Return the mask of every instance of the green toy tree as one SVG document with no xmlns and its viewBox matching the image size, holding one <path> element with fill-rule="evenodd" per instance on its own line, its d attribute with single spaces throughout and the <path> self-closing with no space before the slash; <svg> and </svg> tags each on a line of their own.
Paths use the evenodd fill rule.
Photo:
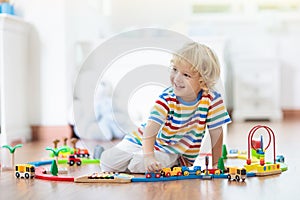
<svg viewBox="0 0 300 200">
<path fill-rule="evenodd" d="M 222 150 L 222 157 L 223 159 L 227 159 L 227 154 L 228 154 L 226 145 L 224 144 L 223 143 Z"/>
<path fill-rule="evenodd" d="M 21 147 L 24 145 L 20 144 L 18 144 L 13 147 L 9 145 L 5 145 L 1 146 L 4 148 L 10 149 L 9 150 L 11 154 L 11 167 L 14 168 L 14 162 L 15 156 L 14 158 L 14 153 L 16 149 Z"/>
<path fill-rule="evenodd" d="M 50 171 L 53 176 L 57 176 L 58 172 L 58 168 L 57 164 L 55 160 L 53 160 L 51 166 Z"/>
<path fill-rule="evenodd" d="M 55 157 L 56 165 L 58 165 L 58 158 L 59 152 L 64 151 L 68 148 L 64 147 L 61 147 L 57 149 L 49 147 L 46 147 L 46 151 L 47 150 L 53 151 L 51 152 L 53 153 Z"/>
<path fill-rule="evenodd" d="M 223 158 L 221 156 L 218 161 L 218 163 L 217 168 L 223 172 L 225 171 L 225 167 Z"/>
</svg>

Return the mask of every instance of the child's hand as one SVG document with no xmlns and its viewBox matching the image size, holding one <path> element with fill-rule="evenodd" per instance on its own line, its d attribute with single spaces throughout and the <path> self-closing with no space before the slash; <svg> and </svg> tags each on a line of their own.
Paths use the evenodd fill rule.
<svg viewBox="0 0 300 200">
<path fill-rule="evenodd" d="M 154 155 L 153 151 L 152 153 L 144 153 L 144 164 L 146 171 L 151 172 L 158 171 L 162 169 L 161 163 L 156 160 L 154 156 Z"/>
</svg>

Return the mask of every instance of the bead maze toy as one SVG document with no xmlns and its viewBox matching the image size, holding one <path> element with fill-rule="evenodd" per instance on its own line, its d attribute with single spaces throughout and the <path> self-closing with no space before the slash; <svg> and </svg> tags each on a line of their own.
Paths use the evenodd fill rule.
<svg viewBox="0 0 300 200">
<path fill-rule="evenodd" d="M 282 172 L 280 164 L 276 162 L 275 140 L 275 135 L 273 131 L 270 127 L 267 126 L 257 125 L 250 130 L 248 137 L 248 156 L 245 167 L 246 167 L 247 171 L 253 171 L 258 176 L 264 176 L 268 175 L 279 174 Z M 264 149 L 263 144 L 263 140 L 261 135 L 261 137 L 260 142 L 256 140 L 253 140 L 253 136 L 258 129 L 264 129 L 268 132 L 269 140 L 267 145 Z M 267 163 L 265 163 L 265 153 L 266 151 L 269 147 L 272 141 L 273 141 L 273 162 Z M 251 151 L 259 160 L 259 163 L 251 164 Z M 250 149 L 250 147 L 252 147 L 252 152 Z"/>
</svg>

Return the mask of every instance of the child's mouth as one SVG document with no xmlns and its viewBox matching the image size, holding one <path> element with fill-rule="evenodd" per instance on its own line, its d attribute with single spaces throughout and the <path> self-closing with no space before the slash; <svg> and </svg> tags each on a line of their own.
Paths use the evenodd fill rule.
<svg viewBox="0 0 300 200">
<path fill-rule="evenodd" d="M 178 89 L 182 89 L 186 87 L 179 85 L 178 86 L 175 82 L 174 84 L 175 88 Z"/>
</svg>

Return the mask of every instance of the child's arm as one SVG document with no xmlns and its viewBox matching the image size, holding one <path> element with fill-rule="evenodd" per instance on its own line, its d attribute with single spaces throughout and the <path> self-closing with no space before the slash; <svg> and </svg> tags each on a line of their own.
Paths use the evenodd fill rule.
<svg viewBox="0 0 300 200">
<path fill-rule="evenodd" d="M 209 131 L 211 139 L 212 151 L 212 166 L 215 167 L 216 167 L 218 163 L 218 159 L 221 157 L 222 153 L 223 135 L 223 128 L 221 127 L 218 128 L 210 130 Z"/>
<path fill-rule="evenodd" d="M 155 159 L 154 154 L 154 144 L 156 139 L 156 135 L 157 135 L 159 130 L 161 126 L 157 123 L 153 121 L 148 121 L 147 125 L 144 132 L 142 142 L 143 147 L 144 161 L 145 169 L 148 171 L 156 171 L 161 169 L 161 164 Z"/>
</svg>

